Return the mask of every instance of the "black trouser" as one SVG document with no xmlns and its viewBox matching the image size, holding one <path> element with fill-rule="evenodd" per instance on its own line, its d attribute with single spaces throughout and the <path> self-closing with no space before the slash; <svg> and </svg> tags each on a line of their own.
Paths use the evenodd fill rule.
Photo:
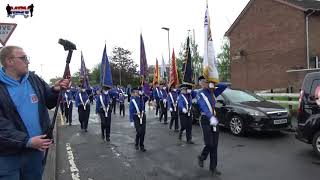
<svg viewBox="0 0 320 180">
<path fill-rule="evenodd" d="M 121 116 L 121 111 L 123 114 L 124 117 L 125 115 L 125 108 L 124 101 L 122 104 L 120 101 L 119 107 L 120 111 L 119 113 Z"/>
<path fill-rule="evenodd" d="M 131 94 L 128 94 L 128 101 L 130 104 L 130 100 Z"/>
<path fill-rule="evenodd" d="M 160 105 L 161 108 L 159 120 L 161 122 L 163 115 L 164 117 L 164 123 L 167 123 L 167 103 L 164 103 L 162 99 L 160 102 Z"/>
<path fill-rule="evenodd" d="M 64 102 L 60 102 L 60 109 L 63 116 L 64 114 L 64 109 L 65 111 L 64 106 Z"/>
<path fill-rule="evenodd" d="M 173 110 L 171 113 L 171 119 L 169 127 L 171 129 L 173 125 L 173 122 L 175 124 L 174 129 L 177 130 L 179 129 L 179 124 L 178 115 L 178 111 L 174 111 L 174 107 Z"/>
<path fill-rule="evenodd" d="M 86 130 L 88 126 L 88 122 L 90 113 L 90 104 L 88 104 L 86 105 L 86 109 L 85 111 L 83 105 L 79 105 L 78 108 L 79 120 L 81 125 L 81 129 L 85 129 Z"/>
<path fill-rule="evenodd" d="M 189 117 L 188 114 L 182 113 L 184 112 L 179 112 L 180 121 L 181 129 L 180 127 L 180 132 L 179 136 L 181 137 L 184 130 L 186 130 L 186 137 L 187 141 L 191 141 L 192 137 L 192 119 L 191 114 Z"/>
<path fill-rule="evenodd" d="M 136 146 L 140 146 L 140 148 L 143 148 L 144 146 L 144 141 L 146 129 L 146 118 L 145 114 L 143 115 L 142 124 L 140 124 L 140 118 L 136 115 L 134 115 L 134 123 L 136 131 L 136 135 L 135 144 Z"/>
<path fill-rule="evenodd" d="M 156 114 L 157 116 L 160 108 L 160 100 L 158 99 L 156 99 Z M 160 109 L 160 111 L 161 111 L 161 110 Z"/>
<path fill-rule="evenodd" d="M 214 170 L 216 168 L 217 164 L 217 154 L 219 135 L 219 129 L 217 125 L 216 130 L 215 132 L 214 132 L 209 120 L 206 116 L 202 115 L 201 118 L 201 126 L 203 131 L 203 135 L 205 146 L 203 149 L 201 154 L 200 157 L 202 160 L 206 160 L 206 159 L 210 152 L 210 170 Z"/>
<path fill-rule="evenodd" d="M 93 104 L 94 97 L 93 96 L 89 96 L 90 103 Z"/>
<path fill-rule="evenodd" d="M 110 138 L 111 121 L 111 110 L 108 111 L 107 115 L 108 117 L 105 116 L 105 111 L 102 109 L 99 110 L 99 114 L 101 121 L 101 125 L 102 139 L 106 138 Z"/>
<path fill-rule="evenodd" d="M 73 103 L 74 102 L 70 101 L 70 104 L 68 108 L 68 104 L 69 103 L 65 102 L 65 111 L 66 123 L 69 123 L 70 126 L 72 123 L 72 117 Z"/>
<path fill-rule="evenodd" d="M 116 98 L 112 98 L 112 107 L 111 107 L 113 110 L 114 115 L 116 112 Z"/>
</svg>

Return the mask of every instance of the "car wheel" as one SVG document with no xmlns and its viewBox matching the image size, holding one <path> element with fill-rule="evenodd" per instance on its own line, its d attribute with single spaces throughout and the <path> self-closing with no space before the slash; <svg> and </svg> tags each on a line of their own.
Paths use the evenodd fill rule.
<svg viewBox="0 0 320 180">
<path fill-rule="evenodd" d="M 316 133 L 315 134 L 313 138 L 312 145 L 313 145 L 313 149 L 317 156 L 320 157 L 320 131 L 319 131 Z"/>
<path fill-rule="evenodd" d="M 230 130 L 233 135 L 239 136 L 244 134 L 244 124 L 242 119 L 238 116 L 233 116 L 230 120 L 229 122 L 229 126 Z"/>
</svg>

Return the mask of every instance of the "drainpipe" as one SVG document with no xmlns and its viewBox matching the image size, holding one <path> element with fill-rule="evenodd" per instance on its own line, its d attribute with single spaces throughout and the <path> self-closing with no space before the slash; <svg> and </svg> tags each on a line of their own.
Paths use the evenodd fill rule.
<svg viewBox="0 0 320 180">
<path fill-rule="evenodd" d="M 316 10 L 312 10 L 312 12 L 310 12 L 310 13 L 306 15 L 306 38 L 307 54 L 307 69 L 311 68 L 308 66 L 310 66 L 309 59 L 310 59 L 309 54 L 309 16 L 313 14 L 315 11 Z"/>
</svg>

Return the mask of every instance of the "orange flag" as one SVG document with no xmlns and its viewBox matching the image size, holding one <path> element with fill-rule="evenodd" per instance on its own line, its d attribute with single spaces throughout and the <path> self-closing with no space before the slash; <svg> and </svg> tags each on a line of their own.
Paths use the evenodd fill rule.
<svg viewBox="0 0 320 180">
<path fill-rule="evenodd" d="M 154 86 L 156 82 L 157 83 L 159 84 L 159 77 L 160 79 L 159 74 L 159 70 L 158 61 L 156 58 L 156 66 L 155 64 L 154 75 L 153 84 Z"/>
<path fill-rule="evenodd" d="M 177 69 L 175 55 L 174 50 L 173 48 L 172 58 L 170 70 L 170 80 L 169 87 L 172 86 L 180 85 L 179 84 L 179 82 Z"/>
</svg>

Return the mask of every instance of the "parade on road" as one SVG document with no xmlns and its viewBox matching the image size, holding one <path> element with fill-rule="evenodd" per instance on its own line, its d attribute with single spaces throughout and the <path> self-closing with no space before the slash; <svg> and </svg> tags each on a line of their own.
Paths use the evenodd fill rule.
<svg viewBox="0 0 320 180">
<path fill-rule="evenodd" d="M 236 180 L 320 180 L 320 76 L 319 72 L 309 72 L 302 76 L 298 97 L 293 94 L 288 95 L 291 104 L 287 107 L 273 99 L 267 99 L 250 90 L 240 88 L 221 78 L 221 62 L 216 58 L 207 1 L 204 19 L 204 53 L 200 63 L 194 56 L 194 39 L 188 34 L 181 55 L 177 58 L 172 47 L 172 54 L 169 47 L 169 65 L 165 66 L 163 56 L 161 68 L 157 59 L 152 73 L 148 64 L 143 34 L 139 33 L 140 61 L 138 71 L 130 69 L 125 81 L 121 81 L 121 68 L 118 75 L 113 71 L 116 65 L 107 54 L 108 43 L 105 41 L 100 62 L 95 72 L 99 82 L 92 81 L 93 73 L 88 69 L 81 49 L 81 59 L 74 58 L 73 53 L 79 50 L 77 44 L 65 39 L 57 40 L 61 50 L 67 53 L 63 75 L 47 84 L 40 75 L 29 69 L 31 62 L 27 49 L 19 45 L 8 45 L 0 39 L 3 46 L 0 51 L 0 180 L 169 180 L 206 180 L 213 179 Z M 301 10 L 300 4 L 290 4 L 294 0 L 270 0 Z M 319 15 L 319 9 L 306 9 L 307 18 L 313 14 Z M 7 7 L 8 18 L 15 18 L 11 14 L 12 7 L 8 3 Z M 236 57 L 241 59 L 245 55 L 244 50 L 239 49 Z M 74 69 L 80 69 L 76 80 L 70 71 Z M 79 61 L 80 67 L 73 67 L 70 62 Z M 292 104 L 297 105 L 297 111 L 292 111 Z M 31 17 L 36 16 L 33 12 L 34 5 L 32 3 Z M 201 71 L 196 71 L 195 66 L 201 66 Z M 169 37 L 169 28 L 162 27 L 167 31 Z M 255 1 L 251 0 L 246 7 Z M 295 97 L 296 104 L 292 102 Z"/>
</svg>

